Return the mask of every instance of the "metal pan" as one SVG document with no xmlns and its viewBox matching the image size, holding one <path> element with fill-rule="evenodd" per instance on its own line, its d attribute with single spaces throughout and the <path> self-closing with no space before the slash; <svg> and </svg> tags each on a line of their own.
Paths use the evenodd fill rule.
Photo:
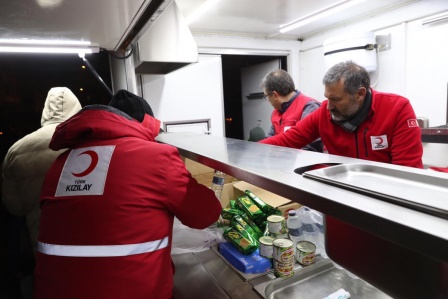
<svg viewBox="0 0 448 299">
<path fill-rule="evenodd" d="M 265 289 L 265 298 L 270 299 L 291 299 L 304 298 L 321 299 L 342 288 L 349 292 L 352 298 L 390 299 L 392 298 L 361 279 L 356 279 L 349 276 L 345 270 L 336 268 L 331 260 L 327 259 L 318 263 L 305 267 L 297 272 L 293 277 L 285 279 L 276 279 L 266 284 Z"/>
<path fill-rule="evenodd" d="M 448 178 L 440 176 L 390 168 L 373 165 L 357 164 L 350 164 L 348 165 L 341 165 L 310 171 L 303 173 L 303 177 L 309 178 L 356 192 L 374 197 L 382 200 L 437 216 L 443 218 L 448 219 Z"/>
</svg>

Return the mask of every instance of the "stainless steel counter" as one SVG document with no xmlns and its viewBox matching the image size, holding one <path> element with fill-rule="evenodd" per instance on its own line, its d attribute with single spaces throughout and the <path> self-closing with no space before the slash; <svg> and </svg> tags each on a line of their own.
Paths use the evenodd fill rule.
<svg viewBox="0 0 448 299">
<path fill-rule="evenodd" d="M 219 299 L 260 299 L 258 293 L 253 290 L 254 285 L 248 280 L 242 278 L 240 273 L 236 270 L 232 269 L 218 253 L 217 244 L 213 248 L 205 251 L 193 253 L 188 253 L 172 256 L 176 271 L 174 278 L 174 284 L 173 297 L 176 299 L 208 299 L 212 298 Z M 259 284 L 275 279 L 273 274 L 264 273 L 264 274 L 254 276 L 254 280 Z"/>
<path fill-rule="evenodd" d="M 166 133 L 158 136 L 157 140 L 177 147 L 182 155 L 203 164 L 317 210 L 325 214 L 326 244 L 327 254 L 336 262 L 394 298 L 448 298 L 448 247 L 448 219 L 439 216 L 444 214 L 433 214 L 391 201 L 389 195 L 405 194 L 417 189 L 422 196 L 412 199 L 415 203 L 430 209 L 432 200 L 427 200 L 425 196 L 431 196 L 431 191 L 441 196 L 438 200 L 443 200 L 444 195 L 448 190 L 448 174 L 368 161 L 261 144 L 234 139 L 188 133 Z M 397 179 L 397 183 L 385 184 L 378 183 L 378 178 L 366 176 L 369 192 L 363 192 L 357 188 L 345 188 L 337 184 L 330 184 L 303 176 L 317 164 L 337 165 L 342 164 L 346 165 L 361 164 L 366 171 L 369 165 L 377 169 L 389 170 L 384 173 L 396 173 L 405 176 Z M 400 185 L 400 179 L 406 180 L 406 177 L 419 177 Z M 350 184 L 352 175 L 345 175 L 344 184 Z M 355 176 L 360 186 L 364 187 L 360 178 Z M 332 180 L 337 182 L 337 176 L 331 176 Z M 433 190 L 425 190 L 429 185 Z M 430 183 L 437 180 L 435 185 Z"/>
<path fill-rule="evenodd" d="M 166 133 L 158 136 L 157 141 L 177 147 L 182 155 L 205 165 L 222 171 L 235 177 L 312 208 L 349 223 L 357 227 L 411 249 L 444 261 L 448 262 L 448 220 L 418 211 L 403 207 L 368 196 L 305 178 L 293 171 L 299 168 L 305 170 L 309 169 L 310 165 L 326 163 L 330 164 L 335 163 L 354 164 L 359 163 L 376 165 L 388 168 L 426 175 L 430 178 L 435 177 L 446 179 L 448 184 L 448 175 L 441 173 L 362 160 L 261 144 L 234 139 L 188 133 Z M 420 198 L 424 204 L 426 198 Z"/>
<path fill-rule="evenodd" d="M 295 275 L 290 278 L 275 278 L 273 271 L 257 274 L 245 274 L 235 269 L 219 254 L 218 245 L 214 245 L 211 249 L 200 252 L 180 254 L 172 256 L 176 270 L 174 278 L 174 287 L 173 298 L 178 299 L 235 299 L 296 298 L 321 299 L 341 288 L 350 292 L 353 298 L 392 299 L 387 295 L 360 279 L 350 277 L 345 270 L 336 268 L 330 260 L 318 256 L 314 264 L 304 267 L 296 263 L 294 267 Z"/>
</svg>

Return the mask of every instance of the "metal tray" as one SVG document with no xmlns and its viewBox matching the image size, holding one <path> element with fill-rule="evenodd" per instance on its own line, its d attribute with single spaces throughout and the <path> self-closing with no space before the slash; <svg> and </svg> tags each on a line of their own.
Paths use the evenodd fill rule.
<svg viewBox="0 0 448 299">
<path fill-rule="evenodd" d="M 327 259 L 303 268 L 295 273 L 293 277 L 285 279 L 276 279 L 266 284 L 265 289 L 265 298 L 270 299 L 322 299 L 342 288 L 349 292 L 353 298 L 385 299 L 390 297 L 374 287 L 362 280 L 350 277 L 344 269 L 339 269 L 335 267 L 331 260 Z"/>
<path fill-rule="evenodd" d="M 310 171 L 303 173 L 303 177 L 309 178 L 371 196 L 386 201 L 447 219 L 448 219 L 448 179 L 435 173 L 423 174 L 419 172 L 415 172 L 364 164 L 351 164 L 347 165 L 339 165 Z"/>
</svg>

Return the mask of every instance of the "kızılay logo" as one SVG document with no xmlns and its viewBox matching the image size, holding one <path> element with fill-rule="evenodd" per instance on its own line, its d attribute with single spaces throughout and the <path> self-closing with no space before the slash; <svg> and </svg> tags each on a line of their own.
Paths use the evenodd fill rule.
<svg viewBox="0 0 448 299">
<path fill-rule="evenodd" d="M 95 146 L 75 149 L 71 150 L 62 170 L 59 179 L 55 194 L 56 197 L 67 196 L 78 196 L 99 195 L 103 195 L 108 170 L 115 147 L 114 145 L 108 145 L 106 146 Z"/>
<path fill-rule="evenodd" d="M 99 158 L 97 153 L 95 151 L 89 150 L 78 155 L 78 157 L 82 155 L 89 155 L 91 159 L 90 165 L 83 171 L 79 173 L 70 172 L 76 177 L 82 177 L 86 176 L 92 172 L 94 170 L 98 163 Z"/>
</svg>

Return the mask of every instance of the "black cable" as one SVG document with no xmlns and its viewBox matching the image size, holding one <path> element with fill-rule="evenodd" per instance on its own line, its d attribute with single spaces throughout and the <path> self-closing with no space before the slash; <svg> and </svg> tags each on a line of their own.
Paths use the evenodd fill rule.
<svg viewBox="0 0 448 299">
<path fill-rule="evenodd" d="M 85 57 L 81 57 L 81 58 L 87 66 L 88 68 L 94 76 L 102 85 L 108 92 L 111 95 L 109 96 L 113 96 L 113 92 L 112 91 L 103 80 L 99 75 L 94 68 L 90 63 Z"/>
<path fill-rule="evenodd" d="M 368 44 L 364 46 L 353 47 L 345 48 L 332 51 L 331 51 L 324 53 L 324 56 L 341 52 L 349 51 L 354 50 L 364 49 L 367 50 L 373 50 L 377 48 L 377 44 Z"/>
</svg>

